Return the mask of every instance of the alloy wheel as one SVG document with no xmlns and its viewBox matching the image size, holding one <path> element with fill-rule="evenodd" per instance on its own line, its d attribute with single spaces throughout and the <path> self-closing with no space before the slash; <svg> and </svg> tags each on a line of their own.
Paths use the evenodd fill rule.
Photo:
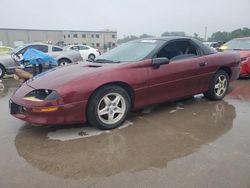
<svg viewBox="0 0 250 188">
<path fill-rule="evenodd" d="M 218 96 L 223 96 L 225 93 L 227 89 L 227 83 L 228 85 L 227 81 L 227 77 L 226 79 L 225 75 L 220 75 L 217 79 L 215 83 L 215 88 L 214 86 L 215 94 Z"/>
<path fill-rule="evenodd" d="M 63 62 L 60 62 L 60 66 L 64 66 L 68 64 L 69 63 L 65 61 L 61 61 Z"/>
<path fill-rule="evenodd" d="M 118 93 L 110 93 L 106 95 L 105 95 L 100 101 L 98 105 L 97 112 L 99 118 L 103 123 L 111 125 L 112 124 L 114 124 L 120 121 L 123 117 L 125 113 L 126 109 L 126 103 L 124 97 Z"/>
</svg>

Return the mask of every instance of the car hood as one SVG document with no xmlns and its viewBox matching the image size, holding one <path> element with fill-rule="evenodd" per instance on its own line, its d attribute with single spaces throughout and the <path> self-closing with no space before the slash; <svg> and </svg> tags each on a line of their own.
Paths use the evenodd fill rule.
<svg viewBox="0 0 250 188">
<path fill-rule="evenodd" d="M 4 63 L 5 62 L 11 62 L 15 61 L 12 59 L 10 54 L 6 54 L 4 55 L 0 55 L 0 62 Z"/>
<path fill-rule="evenodd" d="M 76 63 L 61 67 L 58 67 L 42 73 L 27 81 L 26 84 L 35 89 L 56 89 L 64 84 L 66 84 L 74 80 L 88 78 L 106 70 L 113 69 L 111 68 L 116 67 L 118 66 L 114 64 L 110 64 L 92 63 L 85 62 L 83 63 Z"/>
<path fill-rule="evenodd" d="M 240 56 L 241 58 L 245 58 L 250 57 L 250 50 L 246 51 L 248 50 L 243 50 L 245 51 L 240 51 Z"/>
</svg>

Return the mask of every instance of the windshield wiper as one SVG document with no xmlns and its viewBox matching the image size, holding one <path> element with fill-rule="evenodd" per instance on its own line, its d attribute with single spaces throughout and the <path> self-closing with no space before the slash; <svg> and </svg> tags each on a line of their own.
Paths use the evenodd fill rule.
<svg viewBox="0 0 250 188">
<path fill-rule="evenodd" d="M 120 61 L 114 61 L 106 59 L 96 59 L 95 62 L 100 63 L 120 63 Z"/>
</svg>

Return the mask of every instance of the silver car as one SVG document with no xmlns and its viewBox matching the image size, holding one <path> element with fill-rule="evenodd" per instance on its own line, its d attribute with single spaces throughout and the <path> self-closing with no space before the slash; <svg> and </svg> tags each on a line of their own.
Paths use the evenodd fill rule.
<svg viewBox="0 0 250 188">
<path fill-rule="evenodd" d="M 13 50 L 11 54 L 5 55 L 1 55 L 0 58 L 0 78 L 1 78 L 6 74 L 13 74 L 15 69 L 19 67 L 19 63 L 18 63 L 21 57 L 28 48 L 33 48 L 42 52 L 47 53 L 56 59 L 58 63 L 58 65 L 63 65 L 74 62 L 82 61 L 82 57 L 78 51 L 65 51 L 60 47 L 52 45 L 41 43 L 34 43 L 30 44 L 27 44 L 23 46 L 17 48 Z"/>
</svg>

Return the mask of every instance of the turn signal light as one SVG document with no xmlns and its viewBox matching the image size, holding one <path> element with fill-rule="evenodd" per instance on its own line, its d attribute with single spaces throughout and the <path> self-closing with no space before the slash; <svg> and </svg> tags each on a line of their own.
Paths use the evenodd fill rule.
<svg viewBox="0 0 250 188">
<path fill-rule="evenodd" d="M 33 109 L 30 111 L 35 112 L 37 113 L 38 112 L 53 112 L 58 110 L 58 107 L 47 107 L 45 108 L 31 108 Z"/>
</svg>

